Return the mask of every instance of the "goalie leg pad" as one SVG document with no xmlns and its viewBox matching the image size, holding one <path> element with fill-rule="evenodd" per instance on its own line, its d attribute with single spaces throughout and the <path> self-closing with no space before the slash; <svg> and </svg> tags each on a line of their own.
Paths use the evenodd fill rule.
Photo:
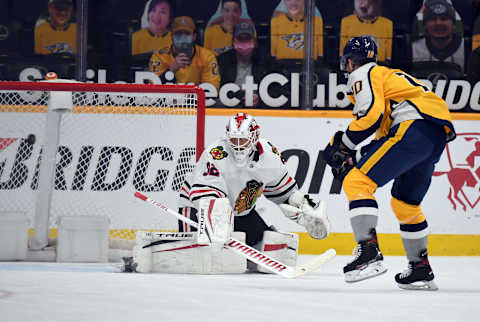
<svg viewBox="0 0 480 322">
<path fill-rule="evenodd" d="M 280 232 L 276 231 L 265 231 L 261 242 L 253 247 L 288 266 L 295 267 L 297 262 L 299 240 L 298 239 L 298 235 L 293 233 Z M 265 268 L 264 268 L 253 263 L 249 262 L 248 266 L 250 270 L 266 273 L 273 273 Z"/>
<path fill-rule="evenodd" d="M 136 272 L 144 273 L 148 273 L 152 271 L 152 247 L 160 244 L 169 243 L 180 240 L 193 241 L 196 233 L 190 232 L 156 232 L 140 230 L 136 232 L 136 244 L 133 250 L 133 264 Z"/>
<path fill-rule="evenodd" d="M 143 265 L 146 261 L 143 257 L 142 251 L 146 252 L 147 248 L 150 252 L 150 258 L 151 268 L 149 272 L 168 273 L 203 274 L 242 273 L 246 272 L 246 259 L 238 255 L 229 249 L 223 248 L 213 247 L 209 245 L 202 245 L 198 244 L 196 238 L 191 240 L 179 240 L 156 244 L 150 241 L 151 247 L 141 249 L 136 247 L 134 250 L 138 255 L 133 258 L 140 258 L 141 263 L 139 262 L 137 267 Z M 232 237 L 238 240 L 245 241 L 245 234 L 241 232 L 233 232 Z"/>
<path fill-rule="evenodd" d="M 197 242 L 200 244 L 212 245 L 218 248 L 223 248 L 223 244 L 227 242 L 233 230 L 233 211 L 227 198 L 213 198 L 211 199 L 201 199 L 199 205 L 199 219 L 198 238 Z"/>
</svg>

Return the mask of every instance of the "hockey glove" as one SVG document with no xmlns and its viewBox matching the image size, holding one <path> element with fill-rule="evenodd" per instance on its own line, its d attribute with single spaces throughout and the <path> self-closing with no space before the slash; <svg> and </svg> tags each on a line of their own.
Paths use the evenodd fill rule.
<svg viewBox="0 0 480 322">
<path fill-rule="evenodd" d="M 373 146 L 378 142 L 376 140 L 372 140 L 369 144 L 365 145 L 357 150 L 350 150 L 346 159 L 341 165 L 340 167 L 336 168 L 332 167 L 332 173 L 334 178 L 342 182 L 345 177 L 349 172 L 357 163 L 369 150 Z"/>
<path fill-rule="evenodd" d="M 327 163 L 329 165 L 333 168 L 340 168 L 347 159 L 354 155 L 355 151 L 348 148 L 342 143 L 342 137 L 345 132 L 337 131 L 332 139 L 323 151 L 323 158 Z"/>
<path fill-rule="evenodd" d="M 343 182 L 343 181 L 346 176 L 354 166 L 354 165 L 350 158 L 349 160 L 345 161 L 339 168 L 331 168 L 333 176 L 335 179 L 341 181 L 339 182 Z"/>
<path fill-rule="evenodd" d="M 328 217 L 326 213 L 326 204 L 322 201 L 316 205 L 308 194 L 303 196 L 298 190 L 289 198 L 288 204 L 281 204 L 280 207 L 285 216 L 303 226 L 312 238 L 319 239 L 323 239 L 327 237 L 330 229 L 330 225 Z"/>
</svg>

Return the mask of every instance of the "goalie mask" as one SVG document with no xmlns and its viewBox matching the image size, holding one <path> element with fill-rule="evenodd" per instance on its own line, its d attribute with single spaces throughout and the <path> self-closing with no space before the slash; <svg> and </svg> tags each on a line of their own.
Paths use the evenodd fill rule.
<svg viewBox="0 0 480 322">
<path fill-rule="evenodd" d="M 226 127 L 226 138 L 231 149 L 235 160 L 240 165 L 245 165 L 250 155 L 251 157 L 259 138 L 259 127 L 253 117 L 245 113 L 238 113 L 230 119 Z"/>
</svg>

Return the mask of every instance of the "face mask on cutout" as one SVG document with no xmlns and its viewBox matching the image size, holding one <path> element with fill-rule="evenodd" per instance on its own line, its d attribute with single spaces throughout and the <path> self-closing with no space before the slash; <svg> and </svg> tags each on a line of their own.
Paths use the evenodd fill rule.
<svg viewBox="0 0 480 322">
<path fill-rule="evenodd" d="M 173 42 L 175 47 L 179 53 L 184 53 L 188 55 L 186 56 L 190 56 L 192 55 L 193 43 L 193 38 L 191 34 L 187 34 L 181 33 L 179 34 L 174 34 L 173 37 Z"/>
<path fill-rule="evenodd" d="M 235 40 L 233 44 L 235 49 L 239 54 L 243 55 L 247 55 L 251 53 L 253 51 L 254 47 L 254 42 L 252 41 L 246 41 L 248 42 L 243 41 L 239 41 Z"/>
<path fill-rule="evenodd" d="M 180 34 L 174 34 L 173 37 L 173 42 L 175 46 L 175 47 L 180 48 L 187 46 L 191 46 L 193 42 L 193 38 L 191 34 L 186 34 L 182 33 Z"/>
</svg>

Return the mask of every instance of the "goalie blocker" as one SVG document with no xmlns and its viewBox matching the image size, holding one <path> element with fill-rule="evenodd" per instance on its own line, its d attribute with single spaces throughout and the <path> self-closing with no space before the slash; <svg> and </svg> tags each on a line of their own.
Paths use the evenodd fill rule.
<svg viewBox="0 0 480 322">
<path fill-rule="evenodd" d="M 199 229 L 194 232 L 158 232 L 138 231 L 136 237 L 136 245 L 133 251 L 133 263 L 129 263 L 126 271 L 132 270 L 144 273 L 152 272 L 175 273 L 208 274 L 233 273 L 244 273 L 247 269 L 247 261 L 232 250 L 223 246 L 230 236 L 245 243 L 245 232 L 233 232 L 233 213 L 228 200 L 224 198 L 201 200 L 199 210 Z M 254 248 L 289 266 L 295 266 L 297 261 L 298 239 L 296 234 L 271 231 L 265 231 L 262 239 Z M 271 274 L 272 272 L 266 269 L 249 262 L 248 269 Z"/>
</svg>

